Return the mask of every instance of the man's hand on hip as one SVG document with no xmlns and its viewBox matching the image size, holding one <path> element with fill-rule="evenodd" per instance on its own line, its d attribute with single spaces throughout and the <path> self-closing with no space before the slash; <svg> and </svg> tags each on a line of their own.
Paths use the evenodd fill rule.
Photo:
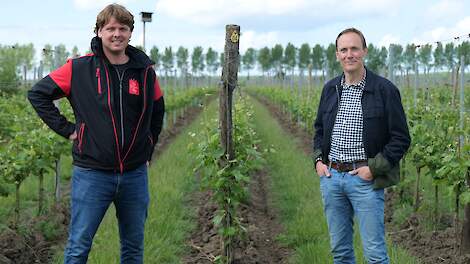
<svg viewBox="0 0 470 264">
<path fill-rule="evenodd" d="M 318 161 L 317 163 L 316 161 L 316 171 L 319 176 L 324 176 L 329 177 L 331 176 L 329 170 L 328 171 L 328 166 L 323 163 L 322 161 Z"/>
<path fill-rule="evenodd" d="M 77 134 L 75 130 L 70 136 L 69 134 L 69 140 L 73 141 L 73 140 L 77 139 Z"/>
<path fill-rule="evenodd" d="M 362 179 L 367 181 L 371 181 L 373 180 L 373 176 L 370 170 L 369 166 L 365 166 L 358 168 L 349 172 L 351 174 L 356 175 Z"/>
</svg>

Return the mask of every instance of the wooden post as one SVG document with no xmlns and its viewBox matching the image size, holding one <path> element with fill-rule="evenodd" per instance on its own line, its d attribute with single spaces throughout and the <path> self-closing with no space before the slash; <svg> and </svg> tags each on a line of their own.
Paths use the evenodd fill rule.
<svg viewBox="0 0 470 264">
<path fill-rule="evenodd" d="M 470 204 L 466 204 L 464 208 L 464 218 L 462 227 L 461 242 L 460 252 L 462 255 L 466 254 L 470 254 Z M 468 169 L 467 172 L 467 180 L 466 178 L 467 187 L 470 187 L 470 172 Z"/>
<path fill-rule="evenodd" d="M 221 161 L 221 166 L 226 166 L 229 161 L 235 159 L 235 153 L 233 145 L 232 130 L 232 104 L 233 92 L 237 85 L 238 78 L 239 56 L 239 46 L 240 26 L 236 25 L 226 25 L 226 33 L 224 55 L 224 62 L 220 84 L 219 111 L 219 123 L 221 140 L 221 144 L 224 150 L 224 154 Z M 233 250 L 231 238 L 223 241 L 223 253 L 227 263 L 233 263 Z M 231 215 L 227 213 L 223 222 L 226 228 L 232 225 L 233 219 Z M 226 212 L 231 212 L 227 208 Z"/>
<path fill-rule="evenodd" d="M 59 203 L 60 201 L 61 196 L 60 173 L 60 164 L 61 160 L 60 155 L 55 162 L 55 203 Z M 59 100 L 54 100 L 53 102 L 56 108 L 59 109 L 60 109 L 59 104 Z"/>
<path fill-rule="evenodd" d="M 462 254 L 470 254 L 470 204 L 466 203 L 464 207 L 464 219 L 462 229 L 462 241 L 460 249 Z M 465 93 L 464 95 L 465 81 L 465 57 L 461 55 L 460 78 L 460 118 L 459 127 L 463 132 L 464 124 L 465 103 L 464 101 Z M 462 149 L 465 143 L 463 134 L 461 134 L 459 138 L 460 153 L 464 152 Z M 470 168 L 467 168 L 467 172 L 466 177 L 467 188 L 470 188 Z"/>
<path fill-rule="evenodd" d="M 60 176 L 60 156 L 55 162 L 55 202 L 58 203 L 60 202 L 61 198 L 61 193 Z"/>
<path fill-rule="evenodd" d="M 225 151 L 225 155 L 228 160 L 231 160 L 235 158 L 233 146 L 232 133 L 232 102 L 233 92 L 237 85 L 239 60 L 239 41 L 240 27 L 236 25 L 226 25 L 226 38 L 224 54 L 225 57 L 220 85 L 221 86 L 219 104 L 219 125 L 221 129 L 221 143 Z"/>
</svg>

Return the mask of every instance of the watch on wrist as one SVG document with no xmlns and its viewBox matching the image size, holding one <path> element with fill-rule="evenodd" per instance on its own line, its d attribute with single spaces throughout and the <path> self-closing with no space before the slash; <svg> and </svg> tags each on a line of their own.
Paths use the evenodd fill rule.
<svg viewBox="0 0 470 264">
<path fill-rule="evenodd" d="M 315 165 L 316 165 L 318 161 L 322 161 L 322 157 L 320 156 L 316 158 L 315 161 Z"/>
</svg>

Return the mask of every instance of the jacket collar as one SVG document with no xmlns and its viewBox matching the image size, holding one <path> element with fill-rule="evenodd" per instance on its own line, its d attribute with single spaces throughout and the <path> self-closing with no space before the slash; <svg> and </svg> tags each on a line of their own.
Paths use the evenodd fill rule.
<svg viewBox="0 0 470 264">
<path fill-rule="evenodd" d="M 374 88 L 376 83 L 377 75 L 365 67 L 366 71 L 366 75 L 365 82 L 364 91 L 370 92 L 374 92 L 375 88 Z M 343 72 L 343 74 L 339 76 L 332 80 L 332 82 L 333 86 L 340 87 L 341 87 L 341 81 L 344 74 Z"/>
<path fill-rule="evenodd" d="M 129 67 L 134 68 L 146 68 L 151 65 L 155 64 L 144 52 L 130 45 L 128 45 L 125 52 L 129 56 L 130 60 L 129 63 Z M 96 56 L 103 58 L 108 64 L 110 63 L 104 54 L 101 40 L 99 37 L 95 36 L 91 41 L 91 49 L 93 53 Z"/>
<path fill-rule="evenodd" d="M 375 89 L 374 88 L 376 85 L 376 76 L 377 78 L 376 74 L 369 70 L 370 69 L 365 68 L 366 70 L 366 75 L 364 91 L 373 92 L 374 92 Z"/>
</svg>

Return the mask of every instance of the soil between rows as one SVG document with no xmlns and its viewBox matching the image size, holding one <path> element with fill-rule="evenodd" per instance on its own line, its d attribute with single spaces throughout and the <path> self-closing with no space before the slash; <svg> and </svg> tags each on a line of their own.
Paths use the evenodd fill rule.
<svg viewBox="0 0 470 264">
<path fill-rule="evenodd" d="M 246 233 L 245 237 L 234 243 L 234 264 L 247 264 L 264 263 L 268 264 L 275 263 L 286 263 L 291 254 L 291 250 L 281 245 L 276 241 L 276 237 L 283 231 L 282 226 L 279 224 L 277 214 L 270 206 L 268 184 L 269 179 L 267 170 L 260 170 L 251 175 L 251 182 L 249 186 L 249 199 L 247 203 L 240 204 L 239 213 L 243 225 L 246 229 Z M 212 221 L 218 207 L 211 200 L 211 192 L 205 191 L 195 193 L 192 198 L 191 205 L 197 208 L 197 227 L 192 233 L 188 243 L 191 249 L 188 255 L 184 257 L 183 263 L 192 264 L 204 264 L 213 263 L 216 256 L 222 255 L 221 248 L 222 248 L 221 239 Z"/>
</svg>

